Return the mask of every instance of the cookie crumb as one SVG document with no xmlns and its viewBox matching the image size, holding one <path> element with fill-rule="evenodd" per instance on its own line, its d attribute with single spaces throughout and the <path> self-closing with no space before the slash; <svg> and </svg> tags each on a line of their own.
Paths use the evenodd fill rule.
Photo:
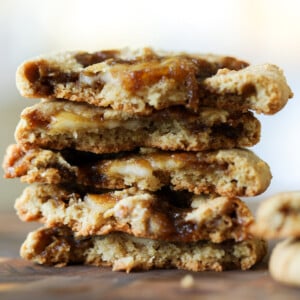
<svg viewBox="0 0 300 300">
<path fill-rule="evenodd" d="M 186 289 L 191 288 L 194 286 L 195 282 L 194 277 L 191 275 L 186 275 L 181 279 L 180 284 L 181 287 Z"/>
</svg>

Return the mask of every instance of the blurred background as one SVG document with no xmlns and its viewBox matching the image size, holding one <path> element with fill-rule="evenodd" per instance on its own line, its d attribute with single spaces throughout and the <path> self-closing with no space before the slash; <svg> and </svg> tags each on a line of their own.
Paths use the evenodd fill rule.
<svg viewBox="0 0 300 300">
<path fill-rule="evenodd" d="M 150 1 L 126 0 L 115 1 L 87 0 L 43 0 L 0 0 L 0 89 L 1 93 L 0 114 L 0 156 L 2 160 L 7 145 L 14 142 L 13 134 L 22 109 L 38 100 L 23 99 L 18 93 L 15 87 L 15 71 L 19 64 L 26 59 L 45 53 L 67 50 L 86 50 L 90 51 L 113 48 L 150 46 L 158 49 L 223 54 L 235 56 L 255 64 L 271 62 L 278 65 L 283 69 L 295 96 L 282 111 L 273 116 L 258 116 L 262 124 L 261 142 L 252 149 L 263 159 L 269 163 L 273 174 L 273 181 L 266 193 L 255 199 L 259 199 L 279 191 L 300 189 L 300 140 L 299 136 L 300 124 L 300 103 L 298 97 L 300 90 L 298 82 L 300 78 L 300 1 L 294 0 L 216 0 L 204 1 L 198 0 L 170 1 L 154 0 Z M 25 185 L 16 180 L 4 180 L 1 169 L 0 188 L 0 211 L 12 211 L 15 198 L 20 194 Z"/>
</svg>

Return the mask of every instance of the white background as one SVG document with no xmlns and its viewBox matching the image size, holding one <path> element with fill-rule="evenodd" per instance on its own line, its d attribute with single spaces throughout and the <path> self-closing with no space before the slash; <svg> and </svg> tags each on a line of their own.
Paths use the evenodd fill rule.
<svg viewBox="0 0 300 300">
<path fill-rule="evenodd" d="M 270 62 L 279 65 L 285 72 L 288 81 L 294 93 L 294 97 L 282 111 L 273 116 L 258 116 L 262 123 L 262 133 L 261 142 L 252 149 L 271 166 L 273 181 L 267 192 L 258 199 L 282 190 L 300 189 L 300 103 L 298 99 L 299 92 L 300 66 L 300 0 L 227 0 L 194 1 L 190 0 L 174 1 L 153 0 L 143 1 L 132 1 L 54 0 L 0 0 L 0 83 L 1 99 L 0 120 L 1 124 L 0 155 L 3 157 L 6 146 L 14 141 L 13 133 L 23 107 L 33 104 L 35 100 L 21 99 L 15 87 L 15 70 L 23 60 L 45 53 L 66 50 L 98 50 L 111 48 L 152 46 L 156 49 L 187 51 L 233 55 L 255 64 Z M 0 210 L 13 210 L 13 202 L 25 185 L 21 185 L 18 180 L 5 180 L 1 178 L 0 183 L 1 196 L 0 201 Z"/>
</svg>

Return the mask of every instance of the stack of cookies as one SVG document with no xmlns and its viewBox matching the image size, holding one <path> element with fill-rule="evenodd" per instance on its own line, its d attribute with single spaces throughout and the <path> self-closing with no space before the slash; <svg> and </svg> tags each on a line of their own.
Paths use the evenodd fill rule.
<svg viewBox="0 0 300 300">
<path fill-rule="evenodd" d="M 300 212 L 300 191 L 291 191 L 276 194 L 265 200 L 261 204 L 258 209 L 256 222 L 251 226 L 251 230 L 255 235 L 269 239 L 283 239 L 283 241 L 279 242 L 272 251 L 269 264 L 270 275 L 276 280 L 289 285 L 300 286 Z"/>
<path fill-rule="evenodd" d="M 193 55 L 182 53 L 159 53 L 147 48 L 137 51 L 121 50 L 94 52 L 69 52 L 30 60 L 21 65 L 17 72 L 17 85 L 22 95 L 31 98 L 42 98 L 40 102 L 24 110 L 15 133 L 16 144 L 9 147 L 4 161 L 5 177 L 10 178 L 19 177 L 30 185 L 16 201 L 15 207 L 20 218 L 25 221 L 40 221 L 46 226 L 29 234 L 21 249 L 22 257 L 41 264 L 62 266 L 68 264 L 91 264 L 99 266 L 112 266 L 113 270 L 123 270 L 161 268 L 178 268 L 196 271 L 234 269 L 249 269 L 266 255 L 266 242 L 250 235 L 248 230 L 254 219 L 246 204 L 236 197 L 258 195 L 268 187 L 271 177 L 269 166 L 247 148 L 256 144 L 260 137 L 260 124 L 251 111 L 268 114 L 273 114 L 280 110 L 292 95 L 281 70 L 273 65 L 251 66 L 235 58 L 212 55 Z"/>
</svg>

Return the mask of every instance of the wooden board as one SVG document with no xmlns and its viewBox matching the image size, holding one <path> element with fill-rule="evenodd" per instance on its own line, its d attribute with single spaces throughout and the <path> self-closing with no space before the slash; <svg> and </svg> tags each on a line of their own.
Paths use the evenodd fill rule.
<svg viewBox="0 0 300 300">
<path fill-rule="evenodd" d="M 228 271 L 220 273 L 210 272 L 195 273 L 175 270 L 157 270 L 145 272 L 135 272 L 128 274 L 121 272 L 113 272 L 107 268 L 100 268 L 89 266 L 71 266 L 63 268 L 44 267 L 30 263 L 18 258 L 19 248 L 27 233 L 38 225 L 21 223 L 13 213 L 7 214 L 0 214 L 1 221 L 0 236 L 0 299 L 95 299 L 224 299 L 244 299 L 300 300 L 300 288 L 295 288 L 282 285 L 272 280 L 268 273 L 266 261 L 250 271 Z M 181 281 L 188 274 L 192 275 L 195 284 L 188 288 L 182 288 Z"/>
</svg>

